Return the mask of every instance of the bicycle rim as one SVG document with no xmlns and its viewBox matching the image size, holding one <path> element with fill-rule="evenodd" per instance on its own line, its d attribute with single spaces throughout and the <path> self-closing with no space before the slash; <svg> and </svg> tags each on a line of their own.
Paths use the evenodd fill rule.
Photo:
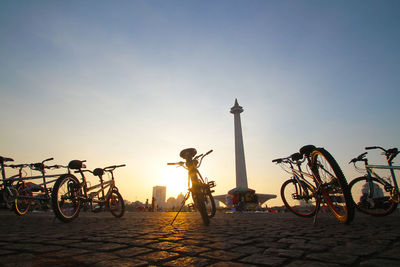
<svg viewBox="0 0 400 267">
<path fill-rule="evenodd" d="M 26 187 L 25 183 L 21 183 L 18 187 L 17 189 L 18 191 L 18 195 L 14 202 L 14 210 L 17 215 L 22 216 L 26 214 L 29 210 L 30 206 L 30 200 L 28 199 L 19 199 L 18 196 L 32 196 L 32 193 L 28 191 L 21 191 L 26 188 Z"/>
<path fill-rule="evenodd" d="M 301 186 L 297 180 L 290 179 L 285 182 L 284 183 L 281 188 L 281 197 L 286 207 L 292 212 L 297 215 L 301 217 L 310 217 L 314 215 L 316 211 L 317 203 L 316 199 L 312 190 L 308 188 L 308 187 L 304 182 Z"/>
<path fill-rule="evenodd" d="M 112 191 L 112 192 L 108 200 L 108 204 L 110 211 L 115 217 L 119 218 L 123 216 L 125 209 L 124 201 L 122 197 L 118 191 Z"/>
<path fill-rule="evenodd" d="M 387 184 L 385 190 L 385 184 L 375 178 L 371 177 L 371 184 L 366 177 L 360 177 L 355 179 L 350 182 L 349 187 L 351 192 L 355 207 L 360 211 L 367 214 L 374 216 L 385 216 L 392 213 L 397 207 L 397 203 L 393 201 L 390 184 Z"/>
<path fill-rule="evenodd" d="M 54 186 L 52 194 L 53 209 L 57 217 L 61 220 L 65 222 L 69 222 L 78 216 L 80 209 L 79 190 L 79 183 L 75 177 L 67 175 L 59 178 Z"/>
<path fill-rule="evenodd" d="M 317 148 L 311 153 L 311 158 L 313 170 L 315 177 L 321 184 L 321 189 L 324 199 L 330 210 L 339 221 L 345 223 L 349 223 L 353 220 L 354 214 L 354 208 L 353 203 L 347 183 L 347 182 L 339 166 L 333 157 L 329 153 L 329 152 L 322 148 Z"/>
</svg>

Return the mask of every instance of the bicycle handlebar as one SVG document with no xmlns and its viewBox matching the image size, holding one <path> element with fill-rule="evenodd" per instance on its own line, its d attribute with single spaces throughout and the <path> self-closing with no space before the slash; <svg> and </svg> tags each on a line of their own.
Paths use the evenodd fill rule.
<svg viewBox="0 0 400 267">
<path fill-rule="evenodd" d="M 114 165 L 103 168 L 104 171 L 112 171 L 117 168 L 121 167 L 125 167 L 126 165 L 127 164 L 123 164 L 119 165 Z"/>
<path fill-rule="evenodd" d="M 349 163 L 349 164 L 351 163 L 355 163 L 359 161 L 364 161 L 367 159 L 364 159 L 365 155 L 369 152 L 365 152 L 361 154 L 357 157 L 352 159 Z"/>
</svg>

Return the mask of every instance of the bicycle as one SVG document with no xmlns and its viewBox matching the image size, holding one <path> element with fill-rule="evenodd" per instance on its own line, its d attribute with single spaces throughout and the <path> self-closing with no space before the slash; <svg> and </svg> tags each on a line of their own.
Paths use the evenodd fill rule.
<svg viewBox="0 0 400 267">
<path fill-rule="evenodd" d="M 87 160 L 73 160 L 68 165 L 68 170 L 76 170 L 75 173 L 80 173 L 82 182 L 80 183 L 76 177 L 70 173 L 61 176 L 56 182 L 53 188 L 51 197 L 54 212 L 57 218 L 64 222 L 71 222 L 78 216 L 82 207 L 90 206 L 92 212 L 96 212 L 108 209 L 112 214 L 114 216 L 118 218 L 122 217 L 125 211 L 125 206 L 124 201 L 115 184 L 115 180 L 113 171 L 117 168 L 126 166 L 125 164 L 109 166 L 104 168 L 97 168 L 92 171 L 88 170 L 81 170 L 86 167 L 83 163 Z M 100 183 L 93 186 L 88 186 L 84 172 L 90 172 L 95 176 L 99 177 Z M 110 173 L 111 179 L 107 181 L 102 180 L 105 172 Z"/>
<path fill-rule="evenodd" d="M 185 204 L 191 193 L 194 204 L 189 206 L 196 208 L 200 212 L 204 225 L 207 226 L 209 225 L 209 219 L 215 216 L 216 208 L 214 200 L 212 193 L 215 191 L 210 189 L 216 186 L 214 181 L 208 181 L 206 177 L 204 180 L 198 169 L 201 165 L 202 161 L 204 157 L 210 154 L 213 150 L 208 151 L 207 153 L 198 155 L 196 156 L 197 152 L 195 148 L 189 148 L 181 151 L 180 154 L 181 158 L 185 159 L 185 162 L 181 161 L 176 163 L 167 163 L 167 165 L 178 165 L 178 167 L 182 167 L 188 170 L 188 191 L 185 196 L 181 206 L 179 210 L 174 218 L 171 223 L 171 226 L 175 220 Z"/>
<path fill-rule="evenodd" d="M 301 217 L 310 217 L 314 216 L 314 224 L 316 224 L 317 216 L 321 205 L 327 205 L 329 209 L 332 213 L 340 222 L 348 224 L 354 219 L 354 208 L 347 182 L 338 164 L 328 151 L 323 148 L 317 148 L 312 145 L 302 146 L 299 153 L 295 153 L 288 157 L 275 159 L 271 161 L 278 164 L 288 164 L 290 170 L 283 169 L 292 175 L 292 178 L 284 182 L 281 188 L 281 197 L 286 207 L 295 214 Z M 301 164 L 307 161 L 306 171 L 301 170 Z"/>
<path fill-rule="evenodd" d="M 367 158 L 365 158 L 368 152 L 364 152 L 357 157 L 352 159 L 349 163 L 353 163 L 356 169 L 360 170 L 355 164 L 360 161 L 364 162 L 366 173 L 364 176 L 353 179 L 349 185 L 352 194 L 352 198 L 355 206 L 359 211 L 373 216 L 387 216 L 395 211 L 400 200 L 399 189 L 394 171 L 400 169 L 400 166 L 393 166 L 393 159 L 400 153 L 397 148 L 388 149 L 388 150 L 378 146 L 374 146 L 370 147 L 365 147 L 366 150 L 379 149 L 383 151 L 382 155 L 386 155 L 387 165 L 370 165 Z M 375 171 L 375 169 L 390 169 L 391 178 L 384 178 L 379 176 Z"/>
<path fill-rule="evenodd" d="M 38 163 L 11 165 L 3 165 L 3 167 L 8 167 L 18 169 L 18 174 L 7 178 L 3 178 L 3 184 L 5 185 L 5 189 L 3 193 L 8 204 L 12 206 L 16 214 L 21 216 L 27 213 L 34 202 L 39 203 L 42 208 L 47 209 L 50 199 L 51 188 L 47 186 L 57 180 L 47 178 L 58 177 L 62 174 L 58 174 L 46 175 L 46 169 L 56 169 L 66 167 L 61 165 L 45 166 L 45 162 L 53 160 L 55 158 L 49 158 Z M 23 176 L 23 169 L 28 167 L 32 170 L 38 171 L 42 174 L 38 176 Z M 36 184 L 29 181 L 38 179 L 42 179 L 42 183 Z"/>
<path fill-rule="evenodd" d="M 0 192 L 1 196 L 0 199 L 0 203 L 4 204 L 4 205 L 7 209 L 11 209 L 12 207 L 11 202 L 12 204 L 12 200 L 10 200 L 10 196 L 12 196 L 14 191 L 15 190 L 12 190 L 10 186 L 13 183 L 9 181 L 5 181 L 5 179 L 7 179 L 5 171 L 5 167 L 6 167 L 5 163 L 15 161 L 11 158 L 0 156 L 0 164 L 2 179 L 1 178 L 2 183 L 0 185 Z M 17 176 L 16 174 L 15 177 Z"/>
</svg>

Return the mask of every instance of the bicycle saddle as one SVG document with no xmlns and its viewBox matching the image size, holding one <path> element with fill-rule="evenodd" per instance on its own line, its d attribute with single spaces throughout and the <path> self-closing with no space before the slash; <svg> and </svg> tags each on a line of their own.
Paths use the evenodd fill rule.
<svg viewBox="0 0 400 267">
<path fill-rule="evenodd" d="M 83 165 L 83 161 L 77 160 L 73 160 L 69 162 L 68 167 L 68 168 L 73 169 L 78 169 L 78 170 L 84 167 Z"/>
<path fill-rule="evenodd" d="M 299 149 L 300 154 L 305 155 L 308 157 L 309 157 L 313 150 L 314 150 L 317 148 L 313 145 L 306 145 Z"/>
<path fill-rule="evenodd" d="M 104 172 L 105 171 L 101 168 L 97 168 L 93 170 L 93 175 L 101 177 L 102 175 L 103 177 Z"/>
<path fill-rule="evenodd" d="M 197 153 L 196 149 L 194 148 L 189 148 L 182 150 L 180 153 L 180 157 L 186 160 L 191 160 Z"/>
<path fill-rule="evenodd" d="M 293 161 L 297 161 L 302 159 L 303 157 L 303 155 L 299 153 L 295 153 L 291 155 L 292 162 Z"/>
</svg>

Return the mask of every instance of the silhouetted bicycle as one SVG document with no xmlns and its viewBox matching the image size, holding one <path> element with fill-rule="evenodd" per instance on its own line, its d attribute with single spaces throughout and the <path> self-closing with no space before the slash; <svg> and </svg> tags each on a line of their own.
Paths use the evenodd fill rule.
<svg viewBox="0 0 400 267">
<path fill-rule="evenodd" d="M 300 153 L 296 153 L 288 157 L 276 159 L 272 161 L 278 164 L 288 164 L 290 170 L 284 170 L 293 175 L 292 178 L 284 182 L 281 188 L 281 197 L 286 207 L 295 214 L 302 217 L 309 217 L 314 216 L 314 223 L 315 225 L 318 212 L 322 201 L 325 202 L 333 214 L 340 222 L 349 223 L 354 219 L 354 207 L 347 182 L 338 164 L 328 151 L 323 148 L 317 148 L 311 144 L 300 148 Z M 301 164 L 307 160 L 306 172 L 301 169 Z M 297 166 L 297 170 L 294 166 Z"/>
<path fill-rule="evenodd" d="M 124 201 L 116 186 L 113 171 L 117 168 L 126 166 L 125 164 L 109 166 L 104 168 L 97 168 L 92 171 L 81 169 L 86 167 L 83 163 L 87 161 L 73 160 L 68 165 L 68 169 L 76 170 L 75 173 L 80 173 L 81 175 L 82 183 L 80 183 L 76 177 L 70 173 L 61 176 L 56 182 L 53 188 L 52 197 L 53 210 L 57 218 L 64 222 L 70 222 L 78 216 L 81 208 L 89 205 L 92 212 L 96 212 L 108 209 L 114 216 L 118 218 L 123 216 L 125 209 Z M 90 172 L 99 177 L 100 183 L 93 186 L 88 186 L 84 172 Z M 104 181 L 103 178 L 104 173 L 109 173 L 111 177 L 109 181 Z"/>
<path fill-rule="evenodd" d="M 33 204 L 39 204 L 44 209 L 49 209 L 48 205 L 50 201 L 50 197 L 51 189 L 50 184 L 55 182 L 57 177 L 58 177 L 62 174 L 54 174 L 50 175 L 46 174 L 46 169 L 57 169 L 65 166 L 60 165 L 46 166 L 45 162 L 53 160 L 53 158 L 50 158 L 38 163 L 10 165 L 2 165 L 2 168 L 7 167 L 18 169 L 18 174 L 5 179 L 5 173 L 3 177 L 3 198 L 14 210 L 17 215 L 25 215 Z M 34 176 L 23 176 L 23 169 L 28 167 L 32 170 L 39 171 L 42 175 Z M 32 181 L 40 179 L 43 181 L 39 184 L 33 183 Z M 50 178 L 54 178 L 56 179 L 48 179 Z"/>
<path fill-rule="evenodd" d="M 197 152 L 195 148 L 189 148 L 181 151 L 180 156 L 187 162 L 167 163 L 169 165 L 178 165 L 178 167 L 182 167 L 188 170 L 188 191 L 183 201 L 181 207 L 177 213 L 171 224 L 172 225 L 175 220 L 192 192 L 193 206 L 200 212 L 204 225 L 209 226 L 209 218 L 211 218 L 215 215 L 216 209 L 215 203 L 212 194 L 214 191 L 210 189 L 216 186 L 214 181 L 208 181 L 207 178 L 203 179 L 203 178 L 198 170 L 202 162 L 203 158 L 212 152 L 213 150 L 208 151 L 205 155 L 201 154 L 196 156 Z"/>
<path fill-rule="evenodd" d="M 357 157 L 352 159 L 349 163 L 353 163 L 356 169 L 360 169 L 356 166 L 356 162 L 363 161 L 365 166 L 366 174 L 351 181 L 349 185 L 354 203 L 357 209 L 362 212 L 374 216 L 385 216 L 390 214 L 395 211 L 400 200 L 399 189 L 395 175 L 394 170 L 400 170 L 400 166 L 393 166 L 392 160 L 400 153 L 397 148 L 388 149 L 388 150 L 378 146 L 374 146 L 370 147 L 366 147 L 365 150 L 378 149 L 383 150 L 382 155 L 385 155 L 388 165 L 372 165 L 368 164 L 368 159 L 365 157 L 368 152 L 362 153 Z M 391 178 L 384 178 L 379 176 L 375 171 L 375 169 L 390 169 Z"/>
</svg>

